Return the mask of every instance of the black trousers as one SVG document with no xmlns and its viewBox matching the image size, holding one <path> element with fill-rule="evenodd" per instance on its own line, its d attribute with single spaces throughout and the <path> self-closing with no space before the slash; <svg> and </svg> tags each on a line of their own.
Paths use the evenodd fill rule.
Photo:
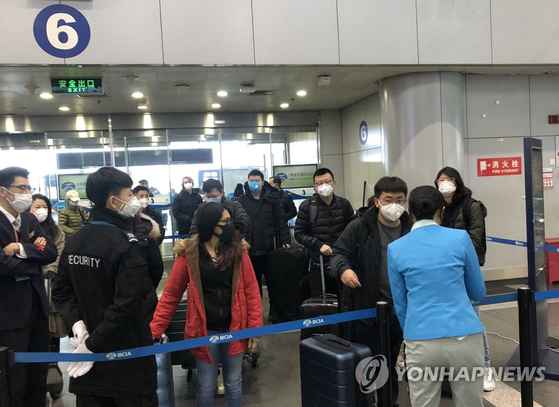
<svg viewBox="0 0 559 407">
<path fill-rule="evenodd" d="M 269 283 L 268 278 L 268 254 L 262 255 L 250 255 L 251 262 L 258 282 L 261 298 L 262 296 L 262 275 L 266 276 L 267 284 Z"/>
<path fill-rule="evenodd" d="M 12 405 L 19 407 L 44 407 L 46 403 L 46 384 L 48 368 L 48 364 L 44 363 L 16 363 L 10 370 L 10 386 Z M 19 329 L 9 330 L 0 330 L 0 346 L 4 346 L 16 352 L 47 352 L 49 347 L 49 337 L 48 318 L 44 317 L 40 305 L 39 300 L 34 298 L 29 320 L 25 327 Z"/>
<path fill-rule="evenodd" d="M 391 350 L 390 367 L 392 374 L 392 406 L 395 407 L 399 406 L 398 401 L 399 390 L 398 387 L 398 376 L 394 370 L 403 338 L 403 333 L 398 320 L 396 316 L 393 315 L 390 321 L 390 342 Z M 353 329 L 351 341 L 363 344 L 369 347 L 373 356 L 380 354 L 379 339 L 379 332 L 377 323 L 375 319 L 372 325 L 368 325 L 360 321 L 355 321 L 353 324 Z"/>
<path fill-rule="evenodd" d="M 76 406 L 79 407 L 158 407 L 158 400 L 156 392 L 151 394 L 143 396 L 135 396 L 131 395 L 127 397 L 110 397 L 89 395 L 77 394 L 76 397 Z"/>
</svg>

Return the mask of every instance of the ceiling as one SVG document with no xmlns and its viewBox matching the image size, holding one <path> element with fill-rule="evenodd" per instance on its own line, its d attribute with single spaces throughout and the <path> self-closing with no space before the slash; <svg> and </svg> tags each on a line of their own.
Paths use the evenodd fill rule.
<svg viewBox="0 0 559 407">
<path fill-rule="evenodd" d="M 466 73 L 496 75 L 526 75 L 559 74 L 559 65 L 520 66 L 416 66 L 275 66 L 271 67 L 235 66 L 83 66 L 0 66 L 0 115 L 19 115 L 23 116 L 50 115 L 139 113 L 136 100 L 131 97 L 132 92 L 141 91 L 148 106 L 147 112 L 208 112 L 212 111 L 233 112 L 270 112 L 281 111 L 280 103 L 289 103 L 288 111 L 341 109 L 377 92 L 379 79 L 405 73 L 435 71 L 457 71 Z M 50 78 L 64 76 L 87 77 L 102 77 L 104 90 L 109 97 L 80 98 L 76 95 L 54 95 L 53 99 L 46 100 L 39 97 L 40 92 L 50 92 Z M 241 84 L 252 84 L 258 90 L 272 90 L 276 92 L 271 96 L 252 96 L 240 93 L 239 89 Z M 321 75 L 331 75 L 330 86 L 319 86 L 317 77 Z M 179 94 L 175 88 L 176 84 L 186 84 L 190 86 L 186 94 Z M 127 74 L 139 77 L 130 86 L 124 78 Z M 32 95 L 25 85 L 34 85 L 40 88 Z M 224 98 L 216 96 L 218 90 L 225 90 L 230 94 Z M 307 97 L 295 96 L 298 90 L 307 90 Z M 59 106 L 67 106 L 71 109 L 65 113 L 59 110 Z M 212 103 L 220 103 L 221 109 L 212 109 Z"/>
</svg>

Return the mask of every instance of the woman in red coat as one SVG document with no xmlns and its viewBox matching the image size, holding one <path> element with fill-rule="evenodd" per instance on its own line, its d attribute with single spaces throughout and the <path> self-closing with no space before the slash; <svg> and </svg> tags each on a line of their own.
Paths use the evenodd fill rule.
<svg viewBox="0 0 559 407">
<path fill-rule="evenodd" d="M 199 234 L 193 238 L 181 240 L 174 249 L 178 256 L 151 323 L 151 328 L 154 338 L 160 338 L 169 324 L 185 291 L 187 290 L 187 319 L 185 329 L 185 338 L 189 339 L 262 326 L 263 322 L 261 301 L 258 284 L 248 255 L 245 250 L 239 233 L 235 229 L 228 211 L 217 203 L 205 203 L 197 210 L 196 219 Z M 242 368 L 243 356 L 246 350 L 254 351 L 258 347 L 259 337 L 250 339 L 212 345 L 191 349 L 196 360 L 198 380 L 196 406 L 201 407 L 213 406 L 219 362 L 223 365 L 226 403 L 228 407 L 240 407 L 242 396 Z"/>
</svg>

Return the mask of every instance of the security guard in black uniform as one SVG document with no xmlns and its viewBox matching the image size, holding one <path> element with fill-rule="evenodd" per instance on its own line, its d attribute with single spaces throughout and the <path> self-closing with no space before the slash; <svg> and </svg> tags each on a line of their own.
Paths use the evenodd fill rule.
<svg viewBox="0 0 559 407">
<path fill-rule="evenodd" d="M 153 344 L 149 324 L 150 314 L 156 305 L 157 297 L 149 276 L 147 265 L 135 236 L 128 231 L 131 219 L 141 206 L 131 191 L 132 180 L 127 174 L 111 167 L 103 167 L 88 177 L 86 185 L 87 198 L 95 205 L 90 214 L 90 223 L 80 229 L 67 244 L 60 261 L 58 275 L 53 287 L 53 299 L 56 306 L 73 332 L 72 344 L 76 347 L 74 353 L 112 352 L 117 361 L 99 363 L 87 362 L 75 362 L 70 364 L 68 372 L 71 377 L 69 391 L 77 395 L 77 407 L 102 406 L 157 406 L 156 388 L 157 384 L 155 360 L 153 356 L 118 361 L 119 357 L 131 356 L 124 352 L 117 351 Z"/>
</svg>

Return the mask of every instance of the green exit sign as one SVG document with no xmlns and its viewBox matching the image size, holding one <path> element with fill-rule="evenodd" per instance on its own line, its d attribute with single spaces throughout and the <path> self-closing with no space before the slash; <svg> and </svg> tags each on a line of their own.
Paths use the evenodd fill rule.
<svg viewBox="0 0 559 407">
<path fill-rule="evenodd" d="M 83 78 L 69 77 L 67 78 L 51 78 L 51 86 L 53 94 L 103 94 L 102 79 L 100 78 Z"/>
</svg>

